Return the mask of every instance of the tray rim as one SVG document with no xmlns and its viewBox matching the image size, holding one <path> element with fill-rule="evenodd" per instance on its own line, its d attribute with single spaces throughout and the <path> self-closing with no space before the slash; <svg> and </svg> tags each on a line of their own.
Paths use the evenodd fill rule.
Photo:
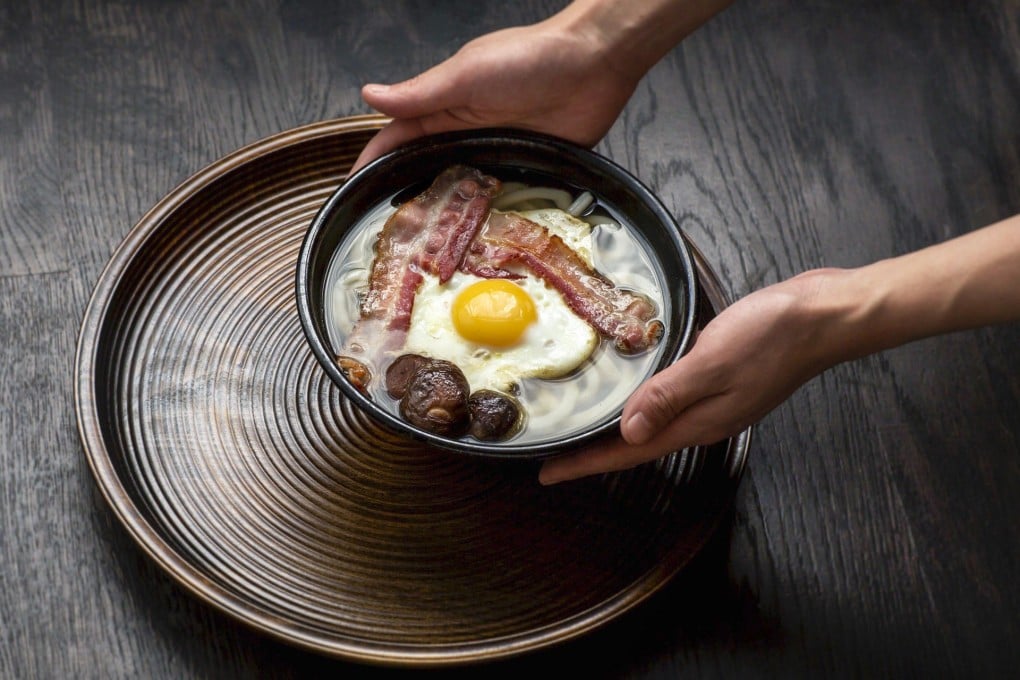
<svg viewBox="0 0 1020 680">
<path fill-rule="evenodd" d="M 205 185 L 283 147 L 345 132 L 365 132 L 382 128 L 391 118 L 377 114 L 364 114 L 314 122 L 272 134 L 241 147 L 206 165 L 173 188 L 134 223 L 101 269 L 82 316 L 74 358 L 74 398 L 77 430 L 89 468 L 106 503 L 137 546 L 165 573 L 191 595 L 259 633 L 306 650 L 339 659 L 386 666 L 437 667 L 498 660 L 557 645 L 583 635 L 614 620 L 660 591 L 687 563 L 668 567 L 661 562 L 632 583 L 631 588 L 556 623 L 475 643 L 422 645 L 337 643 L 337 639 L 307 631 L 249 605 L 220 584 L 206 578 L 163 538 L 132 500 L 114 466 L 101 426 L 95 394 L 96 358 L 101 329 L 109 311 L 110 300 L 142 244 L 160 228 L 165 218 Z M 687 238 L 704 292 L 719 310 L 731 302 L 697 246 Z M 730 439 L 729 448 L 738 452 L 728 473 L 734 480 L 731 492 L 738 488 L 746 463 L 754 426 Z M 706 528 L 706 541 L 715 533 L 721 519 L 717 516 Z"/>
</svg>

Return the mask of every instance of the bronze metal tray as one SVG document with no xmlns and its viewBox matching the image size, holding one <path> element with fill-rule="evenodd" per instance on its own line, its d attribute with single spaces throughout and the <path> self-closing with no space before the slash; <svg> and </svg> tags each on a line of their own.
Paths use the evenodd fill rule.
<svg viewBox="0 0 1020 680">
<path fill-rule="evenodd" d="M 254 143 L 205 168 L 169 194 L 131 229 L 100 277 L 83 320 L 76 359 L 76 401 L 79 430 L 89 464 L 110 507 L 144 551 L 185 588 L 214 607 L 267 634 L 302 647 L 349 660 L 400 666 L 449 665 L 502 658 L 564 642 L 608 622 L 657 592 L 696 554 L 727 512 L 742 472 L 751 431 L 711 447 L 689 450 L 628 471 L 546 488 L 538 486 L 536 465 L 474 461 L 426 448 L 379 428 L 353 409 L 319 368 L 302 335 L 294 298 L 295 264 L 302 237 L 317 209 L 343 180 L 359 151 L 386 119 L 363 116 L 308 125 Z M 727 303 L 717 280 L 699 254 L 701 325 Z"/>
</svg>

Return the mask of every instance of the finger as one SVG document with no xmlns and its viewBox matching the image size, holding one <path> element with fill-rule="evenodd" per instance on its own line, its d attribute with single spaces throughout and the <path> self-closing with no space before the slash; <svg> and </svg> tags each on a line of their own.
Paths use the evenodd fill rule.
<svg viewBox="0 0 1020 680">
<path fill-rule="evenodd" d="M 585 448 L 573 453 L 550 459 L 544 462 L 539 473 L 539 482 L 545 486 L 600 473 L 625 469 L 637 464 L 634 460 L 637 456 L 634 447 L 628 444 L 621 438 L 614 438 L 608 442 L 594 447 Z"/>
<path fill-rule="evenodd" d="M 351 174 L 373 160 L 405 143 L 423 136 L 458 130 L 483 127 L 481 125 L 467 122 L 447 111 L 442 111 L 434 114 L 418 118 L 393 120 L 373 137 L 362 152 L 352 168 Z"/>
<path fill-rule="evenodd" d="M 407 141 L 417 138 L 426 134 L 419 118 L 409 120 L 394 120 L 381 129 L 367 144 L 352 167 L 350 174 L 354 173 L 372 161 Z"/>
<path fill-rule="evenodd" d="M 651 461 L 671 453 L 679 448 L 670 438 L 671 433 L 664 432 L 642 445 L 631 445 L 621 438 L 615 438 L 604 443 L 546 461 L 542 466 L 539 473 L 539 482 L 544 485 L 548 485 L 592 475 L 628 469 L 645 462 Z"/>
<path fill-rule="evenodd" d="M 717 393 L 719 387 L 706 379 L 705 371 L 699 370 L 697 358 L 688 354 L 659 373 L 651 377 L 632 394 L 625 405 L 621 421 L 621 432 L 626 441 L 633 445 L 644 444 L 693 404 Z"/>
<path fill-rule="evenodd" d="M 452 69 L 447 68 L 448 62 L 444 62 L 410 79 L 392 85 L 368 84 L 362 88 L 362 99 L 378 111 L 396 118 L 416 118 L 457 106 L 462 105 L 463 93 L 452 76 Z"/>
<path fill-rule="evenodd" d="M 656 432 L 649 440 L 639 445 L 631 444 L 619 437 L 574 453 L 551 459 L 544 463 L 539 474 L 540 483 L 548 485 L 596 474 L 623 470 L 657 459 L 688 447 L 710 444 L 740 431 L 741 426 L 731 424 L 725 400 L 714 398 L 696 403 L 665 427 Z"/>
</svg>

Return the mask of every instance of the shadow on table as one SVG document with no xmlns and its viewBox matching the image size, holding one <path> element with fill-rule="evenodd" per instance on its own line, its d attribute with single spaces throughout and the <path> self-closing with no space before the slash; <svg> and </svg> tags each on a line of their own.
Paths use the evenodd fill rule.
<svg viewBox="0 0 1020 680">
<path fill-rule="evenodd" d="M 178 677 L 260 677 L 285 678 L 315 677 L 342 673 L 346 677 L 398 677 L 403 675 L 440 673 L 443 677 L 501 677 L 560 667 L 591 677 L 618 677 L 646 669 L 680 669 L 705 662 L 704 655 L 738 647 L 770 645 L 776 641 L 776 629 L 759 615 L 755 594 L 730 582 L 728 564 L 733 524 L 732 510 L 710 541 L 686 568 L 654 597 L 601 628 L 568 643 L 499 662 L 429 670 L 369 666 L 332 659 L 292 647 L 251 630 L 193 597 L 148 559 L 120 526 L 111 521 L 106 537 L 117 560 L 124 588 L 147 627 L 154 631 L 163 655 L 190 668 L 174 668 Z M 96 506 L 104 505 L 97 493 Z M 99 511 L 108 516 L 105 506 Z"/>
<path fill-rule="evenodd" d="M 769 645 L 776 640 L 774 629 L 758 614 L 755 594 L 734 586 L 729 579 L 728 561 L 733 521 L 732 512 L 710 541 L 686 568 L 661 591 L 644 603 L 598 630 L 559 646 L 527 654 L 510 660 L 436 671 L 444 677 L 520 677 L 525 674 L 552 669 L 569 670 L 572 677 L 621 677 L 646 669 L 678 669 L 694 663 L 704 645 L 715 650 L 747 645 Z M 297 677 L 325 674 L 345 665 L 313 657 L 296 650 L 280 649 L 281 672 Z M 407 672 L 399 669 L 365 669 L 365 677 L 396 677 Z"/>
</svg>

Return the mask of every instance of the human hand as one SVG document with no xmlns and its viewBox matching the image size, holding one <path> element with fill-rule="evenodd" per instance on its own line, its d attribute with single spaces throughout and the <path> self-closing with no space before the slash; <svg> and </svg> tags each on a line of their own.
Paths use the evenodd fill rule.
<svg viewBox="0 0 1020 680">
<path fill-rule="evenodd" d="M 574 0 L 558 13 L 536 24 L 497 31 L 472 40 L 446 61 L 407 81 L 393 85 L 365 84 L 361 95 L 370 106 L 394 119 L 368 143 L 352 168 L 352 172 L 403 143 L 424 135 L 462 129 L 503 126 L 521 128 L 553 135 L 590 147 L 606 134 L 645 73 L 677 43 L 729 4 L 733 0 L 643 0 L 639 3 L 621 3 L 616 0 Z"/>
<path fill-rule="evenodd" d="M 352 172 L 402 143 L 424 135 L 460 129 L 507 126 L 555 135 L 585 146 L 593 146 L 605 135 L 630 97 L 643 72 L 629 72 L 606 53 L 605 41 L 597 31 L 571 30 L 560 17 L 553 17 L 537 24 L 500 30 L 470 41 L 446 61 L 409 80 L 391 86 L 367 84 L 361 92 L 366 103 L 394 119 L 368 143 L 352 168 Z"/>
<path fill-rule="evenodd" d="M 841 270 L 816 270 L 759 290 L 734 303 L 704 327 L 688 354 L 644 383 L 626 402 L 621 422 L 621 438 L 547 461 L 540 470 L 540 483 L 549 484 L 589 475 L 629 468 L 690 446 L 706 445 L 737 434 L 770 412 L 805 382 L 845 356 L 837 331 L 840 308 L 825 294 L 835 282 L 847 275 Z"/>
<path fill-rule="evenodd" d="M 816 269 L 752 293 L 724 310 L 705 327 L 687 355 L 644 383 L 628 400 L 621 419 L 621 439 L 544 463 L 539 478 L 545 485 L 597 473 L 628 468 L 690 446 L 705 445 L 735 435 L 767 414 L 809 379 L 837 363 L 940 334 L 1020 320 L 1020 214 L 944 242 L 854 269 Z"/>
</svg>

